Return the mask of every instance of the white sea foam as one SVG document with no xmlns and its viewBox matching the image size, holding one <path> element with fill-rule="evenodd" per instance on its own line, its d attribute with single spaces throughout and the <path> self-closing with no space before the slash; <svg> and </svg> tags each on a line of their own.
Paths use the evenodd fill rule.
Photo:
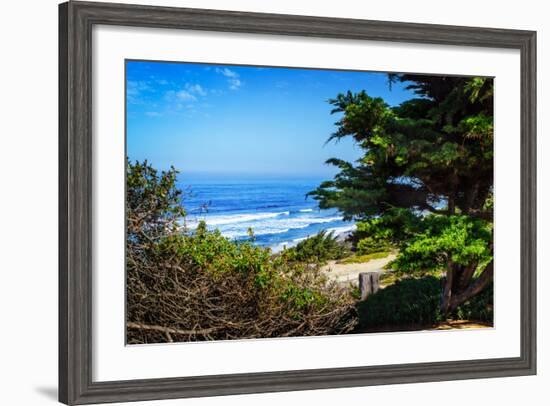
<svg viewBox="0 0 550 406">
<path fill-rule="evenodd" d="M 307 236 L 305 237 L 297 238 L 292 240 L 292 242 L 296 244 L 309 238 L 311 236 Z"/>
<path fill-rule="evenodd" d="M 303 213 L 307 212 L 311 212 L 314 210 L 310 208 L 306 209 L 300 209 L 299 212 L 303 212 Z"/>
<path fill-rule="evenodd" d="M 272 213 L 269 212 L 265 213 L 249 213 L 245 214 L 223 215 L 203 216 L 196 219 L 192 219 L 188 221 L 188 225 L 191 227 L 196 224 L 200 221 L 205 221 L 208 226 L 215 226 L 239 223 L 261 220 L 265 219 L 274 218 L 281 216 L 287 216 L 291 213 L 289 211 L 280 212 Z"/>
<path fill-rule="evenodd" d="M 290 241 L 286 241 L 270 246 L 271 250 L 273 253 L 277 253 L 283 251 L 284 249 L 288 249 L 294 247 L 298 244 L 298 241 L 294 240 Z"/>
<path fill-rule="evenodd" d="M 333 232 L 336 236 L 343 233 L 353 231 L 356 229 L 356 225 L 354 224 L 347 226 L 335 227 L 331 228 L 327 228 L 326 231 L 328 233 Z"/>
<path fill-rule="evenodd" d="M 308 214 L 313 209 L 302 209 L 304 214 L 296 216 L 291 215 L 290 211 L 249 213 L 220 215 L 206 215 L 186 219 L 186 226 L 191 230 L 195 229 L 201 220 L 206 222 L 208 228 L 212 230 L 218 229 L 222 235 L 232 239 L 246 237 L 249 233 L 249 229 L 252 229 L 254 235 L 259 236 L 285 233 L 291 230 L 303 229 L 316 224 L 332 223 L 342 221 L 343 217 L 339 215 L 335 215 L 327 217 L 320 216 L 316 213 Z M 295 245 L 301 240 L 307 237 L 286 243 L 288 247 Z M 351 230 L 349 227 L 344 227 L 340 232 L 340 228 L 333 229 L 336 233 Z"/>
<path fill-rule="evenodd" d="M 251 228 L 256 236 L 283 233 L 295 229 L 302 229 L 314 224 L 329 223 L 342 220 L 342 216 L 335 216 L 333 217 L 303 217 L 291 218 L 285 217 L 269 218 L 259 221 L 242 222 L 236 223 L 217 225 L 214 227 L 207 222 L 210 228 L 218 228 L 223 235 L 231 238 L 242 237 L 248 235 L 248 229 Z"/>
<path fill-rule="evenodd" d="M 220 230 L 220 231 L 222 235 L 228 238 L 234 238 L 243 237 L 248 235 L 248 229 L 246 230 L 239 229 L 237 230 L 226 230 L 224 231 Z M 255 235 L 264 235 L 277 234 L 284 233 L 289 231 L 289 229 L 274 229 L 264 228 L 261 233 L 261 234 L 253 230 Z"/>
<path fill-rule="evenodd" d="M 284 250 L 285 249 L 293 247 L 293 246 L 297 244 L 294 244 L 291 242 L 286 241 L 282 242 L 270 247 L 272 252 L 275 253 L 277 253 Z"/>
</svg>

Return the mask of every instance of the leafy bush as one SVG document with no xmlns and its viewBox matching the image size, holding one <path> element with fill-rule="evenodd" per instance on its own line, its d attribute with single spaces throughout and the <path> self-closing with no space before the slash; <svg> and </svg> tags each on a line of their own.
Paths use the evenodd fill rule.
<svg viewBox="0 0 550 406">
<path fill-rule="evenodd" d="M 480 294 L 467 301 L 457 308 L 451 315 L 454 319 L 473 320 L 490 323 L 493 323 L 493 302 L 494 294 L 493 285 L 491 284 L 483 290 Z"/>
<path fill-rule="evenodd" d="M 392 245 L 388 242 L 384 240 L 380 239 L 376 239 L 371 237 L 366 237 L 358 241 L 356 248 L 356 253 L 359 255 L 364 255 L 376 253 L 386 251 L 392 249 Z"/>
<path fill-rule="evenodd" d="M 404 239 L 414 234 L 418 231 L 419 221 L 418 217 L 413 214 L 408 210 L 396 208 L 391 208 L 382 216 L 372 217 L 361 221 L 357 223 L 357 228 L 353 235 L 356 242 L 356 251 L 360 255 L 383 251 L 388 251 L 394 248 Z"/>
<path fill-rule="evenodd" d="M 324 230 L 314 236 L 306 239 L 299 242 L 296 246 L 289 249 L 284 253 L 287 259 L 294 261 L 312 263 L 320 263 L 325 262 L 328 260 L 335 260 L 343 258 L 348 255 L 350 252 L 346 245 L 338 241 L 338 239 L 332 231 L 328 233 Z"/>
<path fill-rule="evenodd" d="M 364 219 L 357 223 L 357 228 L 356 233 L 362 237 L 369 236 L 379 240 L 385 240 L 392 243 L 400 241 L 415 233 L 418 229 L 419 225 L 419 217 L 409 210 L 400 208 L 391 208 L 385 211 L 383 215 L 375 216 Z"/>
<path fill-rule="evenodd" d="M 429 215 L 422 220 L 422 231 L 413 237 L 402 246 L 399 255 L 392 265 L 394 269 L 404 273 L 411 273 L 445 269 L 449 260 L 457 265 L 466 266 L 472 264 L 478 264 L 479 269 L 483 270 L 492 257 L 492 222 L 467 216 L 445 216 Z"/>
<path fill-rule="evenodd" d="M 145 162 L 144 164 L 128 165 L 128 178 L 133 180 L 128 185 L 128 193 L 131 198 L 127 199 L 128 231 L 126 256 L 127 270 L 127 339 L 129 344 L 229 339 L 338 334 L 351 331 L 355 326 L 354 300 L 350 292 L 334 283 L 329 283 L 317 265 L 288 260 L 284 255 L 272 256 L 270 249 L 255 246 L 250 241 L 236 242 L 225 238 L 217 231 L 209 231 L 203 222 L 192 232 L 181 227 L 181 194 L 175 190 L 175 170 L 159 174 Z M 331 238 L 322 238 L 323 255 L 336 255 Z"/>
<path fill-rule="evenodd" d="M 352 297 L 346 290 L 333 283 L 329 283 L 318 268 L 299 263 L 289 263 L 282 257 L 272 257 L 270 250 L 255 246 L 248 242 L 235 242 L 221 236 L 219 232 L 204 230 L 192 235 L 180 234 L 170 235 L 163 239 L 146 255 L 134 250 L 128 251 L 128 320 L 132 321 L 132 325 L 159 326 L 170 328 L 170 340 L 179 341 L 338 334 L 350 331 L 355 323 Z M 157 330 L 128 329 L 129 343 L 166 342 L 166 334 L 159 334 Z"/>
<path fill-rule="evenodd" d="M 492 305 L 493 301 L 493 290 L 491 285 L 478 295 L 460 306 L 452 313 L 445 317 L 441 312 L 440 307 L 442 280 L 432 276 L 428 276 L 420 279 L 412 278 L 403 279 L 379 291 L 362 302 L 358 302 L 357 309 L 359 320 L 358 331 L 362 332 L 379 329 L 412 328 L 427 327 L 446 319 L 465 319 L 491 323 L 493 319 Z"/>
</svg>

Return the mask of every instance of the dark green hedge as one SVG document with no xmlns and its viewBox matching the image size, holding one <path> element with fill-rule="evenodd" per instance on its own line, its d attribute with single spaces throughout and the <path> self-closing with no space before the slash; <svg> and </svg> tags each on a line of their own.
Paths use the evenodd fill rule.
<svg viewBox="0 0 550 406">
<path fill-rule="evenodd" d="M 357 306 L 357 312 L 359 316 L 358 332 L 363 332 L 371 330 L 389 330 L 415 328 L 432 325 L 445 319 L 464 319 L 492 323 L 493 319 L 493 289 L 491 285 L 478 295 L 458 308 L 448 317 L 444 317 L 439 310 L 441 291 L 441 279 L 431 276 L 419 279 L 413 278 L 401 280 L 371 296 L 365 301 L 359 302 Z"/>
</svg>

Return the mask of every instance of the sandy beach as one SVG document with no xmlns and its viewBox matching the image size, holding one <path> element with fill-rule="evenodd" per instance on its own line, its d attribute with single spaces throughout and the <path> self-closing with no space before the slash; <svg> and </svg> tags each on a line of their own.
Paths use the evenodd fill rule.
<svg viewBox="0 0 550 406">
<path fill-rule="evenodd" d="M 341 283 L 358 283 L 358 275 L 363 272 L 385 272 L 384 266 L 396 258 L 396 254 L 391 252 L 387 257 L 383 258 L 369 260 L 368 262 L 356 263 L 351 263 L 347 264 L 332 260 L 327 263 L 328 264 L 320 268 L 332 279 Z"/>
</svg>

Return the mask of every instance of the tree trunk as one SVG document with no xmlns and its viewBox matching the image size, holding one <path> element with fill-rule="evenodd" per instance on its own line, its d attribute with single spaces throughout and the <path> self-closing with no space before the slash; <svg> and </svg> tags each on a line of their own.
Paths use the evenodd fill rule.
<svg viewBox="0 0 550 406">
<path fill-rule="evenodd" d="M 447 269 L 445 283 L 441 300 L 440 309 L 443 314 L 447 314 L 449 310 L 450 305 L 452 296 L 452 290 L 455 270 L 455 266 L 449 258 L 447 265 Z"/>
<path fill-rule="evenodd" d="M 473 263 L 468 266 L 464 267 L 460 275 L 457 288 L 461 291 L 467 288 L 471 281 L 478 264 L 476 261 L 475 263 Z"/>
<path fill-rule="evenodd" d="M 459 293 L 452 296 L 449 308 L 449 311 L 453 311 L 460 305 L 466 301 L 480 293 L 489 283 L 493 281 L 494 269 L 494 264 L 492 259 L 491 261 L 486 267 L 480 276 L 470 284 L 467 288 L 463 290 Z"/>
<path fill-rule="evenodd" d="M 478 279 L 473 280 L 472 276 L 476 268 L 477 264 L 473 264 L 463 268 L 459 265 L 453 263 L 449 261 L 447 267 L 447 271 L 445 283 L 442 294 L 440 310 L 444 316 L 454 311 L 459 306 L 465 302 L 478 294 L 493 280 L 494 266 L 492 261 L 488 264 Z"/>
<path fill-rule="evenodd" d="M 449 196 L 448 199 L 448 210 L 450 215 L 454 215 L 455 213 L 455 201 L 453 197 Z"/>
<path fill-rule="evenodd" d="M 475 203 L 478 198 L 479 188 L 480 185 L 479 182 L 476 182 L 466 190 L 462 204 L 459 204 L 459 208 L 461 209 L 462 213 L 469 213 L 471 208 L 474 207 Z"/>
</svg>

